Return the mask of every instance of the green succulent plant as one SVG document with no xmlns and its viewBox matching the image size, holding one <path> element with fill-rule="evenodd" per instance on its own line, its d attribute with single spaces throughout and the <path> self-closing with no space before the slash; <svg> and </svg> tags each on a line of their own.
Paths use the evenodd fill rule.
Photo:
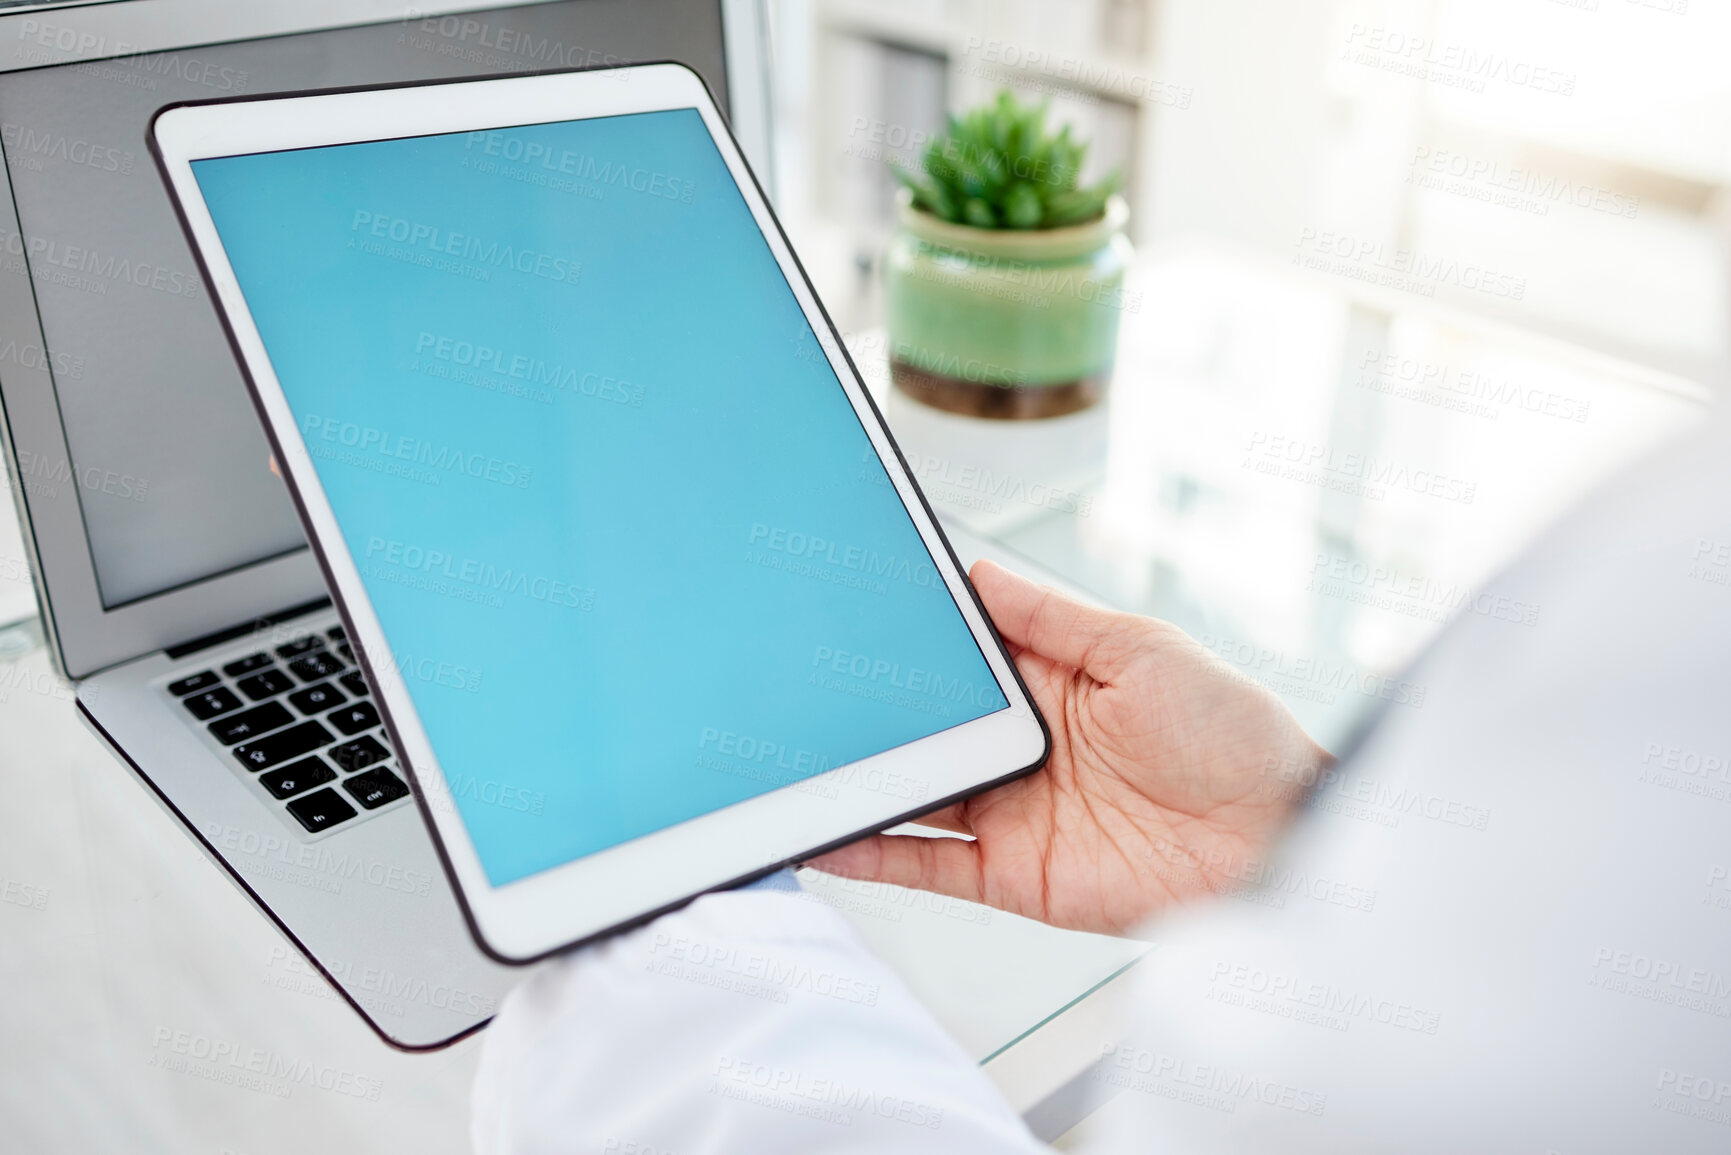
<svg viewBox="0 0 1731 1155">
<path fill-rule="evenodd" d="M 922 176 L 891 162 L 892 172 L 910 191 L 915 204 L 945 221 L 992 229 L 1041 229 L 1081 223 L 1099 216 L 1121 180 L 1117 170 L 1089 188 L 1076 187 L 1088 145 L 1072 140 L 1068 124 L 1054 135 L 1045 131 L 1046 102 L 1024 106 L 1006 89 L 991 102 L 960 117 L 948 116 L 947 131 L 929 142 L 921 159 Z"/>
</svg>

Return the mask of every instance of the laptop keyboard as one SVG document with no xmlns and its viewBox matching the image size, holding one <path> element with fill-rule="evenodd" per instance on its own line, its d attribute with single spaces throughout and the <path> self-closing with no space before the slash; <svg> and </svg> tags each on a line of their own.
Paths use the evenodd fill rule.
<svg viewBox="0 0 1731 1155">
<path fill-rule="evenodd" d="M 409 796 L 370 694 L 340 626 L 247 655 L 166 683 L 165 690 L 180 701 L 191 723 L 202 727 L 260 789 L 310 836 L 359 821 Z"/>
</svg>

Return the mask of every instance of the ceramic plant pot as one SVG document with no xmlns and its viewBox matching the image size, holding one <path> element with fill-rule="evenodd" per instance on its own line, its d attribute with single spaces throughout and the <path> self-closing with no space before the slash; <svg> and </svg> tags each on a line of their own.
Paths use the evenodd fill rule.
<svg viewBox="0 0 1731 1155">
<path fill-rule="evenodd" d="M 1038 230 L 986 229 L 946 222 L 915 206 L 904 189 L 898 208 L 900 225 L 886 257 L 886 299 L 892 380 L 901 391 L 941 410 L 984 417 L 1026 419 L 1073 413 L 1094 404 L 1104 393 L 1112 366 L 1120 317 L 1126 303 L 1122 280 L 1132 249 L 1123 231 L 1129 211 L 1122 197 L 1112 197 L 1100 219 L 1078 225 Z"/>
</svg>

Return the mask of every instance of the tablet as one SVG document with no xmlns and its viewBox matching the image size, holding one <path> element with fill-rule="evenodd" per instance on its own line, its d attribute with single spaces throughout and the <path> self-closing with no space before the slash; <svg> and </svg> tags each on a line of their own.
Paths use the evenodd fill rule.
<svg viewBox="0 0 1731 1155">
<path fill-rule="evenodd" d="M 1044 762 L 1048 734 L 702 81 L 682 65 L 656 65 L 169 106 L 154 118 L 150 140 L 319 561 L 476 939 L 497 960 L 527 962 L 999 784 Z"/>
</svg>

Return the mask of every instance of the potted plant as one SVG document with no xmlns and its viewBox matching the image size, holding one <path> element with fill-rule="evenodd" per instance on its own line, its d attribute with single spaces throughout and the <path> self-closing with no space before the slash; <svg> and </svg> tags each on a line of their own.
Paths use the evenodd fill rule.
<svg viewBox="0 0 1731 1155">
<path fill-rule="evenodd" d="M 1070 127 L 1048 134 L 1045 105 L 1023 106 L 1006 90 L 992 103 L 948 123 L 947 132 L 928 143 L 917 174 L 892 166 L 903 186 L 898 197 L 899 226 L 886 255 L 886 300 L 892 380 L 902 392 L 943 410 L 995 418 L 1037 418 L 1076 412 L 1101 398 L 1111 371 L 1130 246 L 1122 231 L 1129 215 L 1115 173 L 1088 188 L 1077 185 L 1087 146 L 1071 139 Z"/>
</svg>

